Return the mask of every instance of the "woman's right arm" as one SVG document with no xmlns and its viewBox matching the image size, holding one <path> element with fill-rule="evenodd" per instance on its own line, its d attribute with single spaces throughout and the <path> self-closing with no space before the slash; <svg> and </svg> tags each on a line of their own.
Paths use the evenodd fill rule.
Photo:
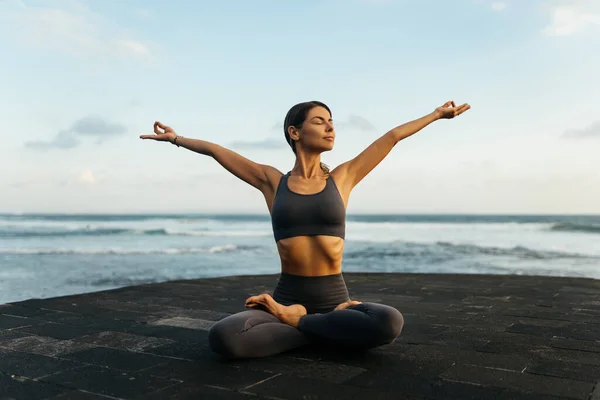
<svg viewBox="0 0 600 400">
<path fill-rule="evenodd" d="M 176 145 L 201 154 L 210 156 L 231 173 L 240 179 L 263 192 L 267 189 L 274 189 L 274 183 L 280 179 L 281 172 L 274 168 L 268 165 L 260 164 L 248 159 L 233 151 L 215 143 L 203 140 L 184 137 L 177 135 L 173 129 L 156 121 L 154 129 L 156 135 L 145 135 L 139 136 L 143 139 L 151 139 L 159 141 L 167 141 L 173 143 L 176 138 Z M 161 128 L 165 131 L 163 133 L 157 128 Z"/>
</svg>

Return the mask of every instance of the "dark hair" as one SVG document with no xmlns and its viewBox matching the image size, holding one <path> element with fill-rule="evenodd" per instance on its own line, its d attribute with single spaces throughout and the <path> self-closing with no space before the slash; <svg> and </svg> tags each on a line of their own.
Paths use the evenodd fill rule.
<svg viewBox="0 0 600 400">
<path fill-rule="evenodd" d="M 332 115 L 330 108 L 325 104 L 319 101 L 308 101 L 310 102 L 305 102 L 294 105 L 288 112 L 284 121 L 284 132 L 285 138 L 294 153 L 296 153 L 295 141 L 290 136 L 288 130 L 290 126 L 294 126 L 295 128 L 300 129 L 305 121 L 309 111 L 316 107 L 323 107 Z M 329 174 L 329 167 L 321 162 L 321 168 L 325 174 Z"/>
</svg>

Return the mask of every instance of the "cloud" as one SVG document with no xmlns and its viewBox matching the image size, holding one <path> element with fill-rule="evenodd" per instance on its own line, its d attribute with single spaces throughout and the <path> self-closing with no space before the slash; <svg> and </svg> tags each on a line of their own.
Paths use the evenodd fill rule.
<svg viewBox="0 0 600 400">
<path fill-rule="evenodd" d="M 504 10 L 507 6 L 507 4 L 503 2 L 494 1 L 496 2 L 492 2 L 491 7 L 494 11 L 498 11 L 499 12 Z"/>
<path fill-rule="evenodd" d="M 281 149 L 289 146 L 285 141 L 283 134 L 281 137 L 273 138 L 266 138 L 261 140 L 251 141 L 234 141 L 229 143 L 228 147 L 242 149 L 257 149 L 272 150 Z"/>
<path fill-rule="evenodd" d="M 59 149 L 70 149 L 79 146 L 80 142 L 71 132 L 67 131 L 60 131 L 52 140 L 48 141 L 29 141 L 25 143 L 25 147 L 36 150 L 45 150 L 54 148 Z"/>
<path fill-rule="evenodd" d="M 77 1 L 61 2 L 61 7 L 41 7 L 28 5 L 25 1 L 11 0 L 5 3 L 0 2 L 0 13 L 4 16 L 3 21 L 10 29 L 15 39 L 28 46 L 48 51 L 55 51 L 76 56 L 88 55 L 104 57 L 112 57 L 117 55 L 131 58 L 148 59 L 151 53 L 147 43 L 133 38 L 122 29 L 114 25 L 101 15 L 90 10 L 83 4 Z"/>
<path fill-rule="evenodd" d="M 349 117 L 347 122 L 343 123 L 346 127 L 354 128 L 363 131 L 372 131 L 376 130 L 375 126 L 371 122 L 365 118 L 357 115 L 351 114 Z"/>
<path fill-rule="evenodd" d="M 566 131 L 561 137 L 567 139 L 589 139 L 596 138 L 600 139 L 600 120 L 599 120 L 582 129 L 575 129 Z"/>
<path fill-rule="evenodd" d="M 88 116 L 75 121 L 69 129 L 60 131 L 56 135 L 52 140 L 46 141 L 30 141 L 25 143 L 26 148 L 37 150 L 60 149 L 69 149 L 77 147 L 81 144 L 80 137 L 85 136 L 98 138 L 96 143 L 100 144 L 108 138 L 124 134 L 127 128 L 122 124 L 112 123 L 100 117 L 94 116 Z"/>
<path fill-rule="evenodd" d="M 542 30 L 544 34 L 552 36 L 571 36 L 581 34 L 591 29 L 600 28 L 600 2 L 596 0 L 566 0 L 562 1 L 555 1 L 550 4 L 551 23 Z"/>
<path fill-rule="evenodd" d="M 103 136 L 120 135 L 125 133 L 126 129 L 124 125 L 109 122 L 100 117 L 94 116 L 90 116 L 79 119 L 75 122 L 70 129 L 72 133 L 83 135 L 96 135 Z"/>
</svg>

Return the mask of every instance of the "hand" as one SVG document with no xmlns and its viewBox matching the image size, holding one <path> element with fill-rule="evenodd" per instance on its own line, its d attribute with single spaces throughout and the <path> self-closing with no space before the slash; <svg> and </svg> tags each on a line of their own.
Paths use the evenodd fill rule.
<svg viewBox="0 0 600 400">
<path fill-rule="evenodd" d="M 338 305 L 334 310 L 342 310 L 355 305 L 362 304 L 362 302 L 349 300 L 351 301 L 349 301 L 345 302 Z"/>
<path fill-rule="evenodd" d="M 140 138 L 143 139 L 150 139 L 158 141 L 167 141 L 172 142 L 177 135 L 175 131 L 170 127 L 163 124 L 158 121 L 154 122 L 154 129 L 155 135 L 141 135 Z M 159 130 L 162 129 L 163 131 Z"/>
<path fill-rule="evenodd" d="M 441 106 L 435 109 L 434 113 L 438 119 L 444 118 L 445 119 L 450 119 L 455 117 L 461 114 L 470 109 L 470 105 L 466 104 L 466 103 L 461 105 L 457 107 L 453 101 L 449 101 Z"/>
</svg>

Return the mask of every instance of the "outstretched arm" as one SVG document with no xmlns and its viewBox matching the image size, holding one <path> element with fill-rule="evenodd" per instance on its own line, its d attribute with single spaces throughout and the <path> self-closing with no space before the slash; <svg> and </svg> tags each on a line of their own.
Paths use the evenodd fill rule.
<svg viewBox="0 0 600 400">
<path fill-rule="evenodd" d="M 431 123 L 439 119 L 449 119 L 461 114 L 471 108 L 467 103 L 457 107 L 453 101 L 450 101 L 435 109 L 433 112 L 422 117 L 398 126 L 389 131 L 371 144 L 367 148 L 354 158 L 338 166 L 336 169 L 347 190 L 351 190 L 386 157 L 395 145 L 400 141 L 418 132 Z"/>
<path fill-rule="evenodd" d="M 158 141 L 167 141 L 178 146 L 183 147 L 194 152 L 212 157 L 214 159 L 226 169 L 241 180 L 262 191 L 271 184 L 281 173 L 273 167 L 255 162 L 246 158 L 239 154 L 218 144 L 207 141 L 179 136 L 172 128 L 157 121 L 154 125 L 154 129 L 155 135 L 141 135 L 140 138 L 145 139 L 150 139 Z"/>
</svg>

